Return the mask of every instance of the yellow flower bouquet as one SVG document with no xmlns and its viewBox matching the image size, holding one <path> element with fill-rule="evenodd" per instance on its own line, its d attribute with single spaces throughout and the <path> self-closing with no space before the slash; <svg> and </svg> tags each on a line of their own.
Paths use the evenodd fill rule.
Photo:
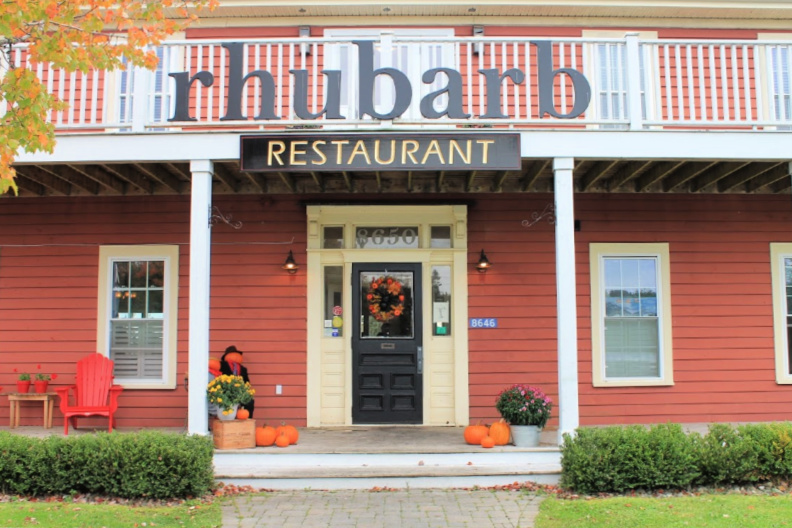
<svg viewBox="0 0 792 528">
<path fill-rule="evenodd" d="M 255 391 L 251 386 L 249 382 L 245 382 L 241 376 L 225 375 L 221 375 L 210 382 L 207 387 L 207 397 L 209 402 L 216 405 L 221 409 L 223 414 L 227 415 L 232 413 L 234 406 L 250 402 L 253 398 Z"/>
</svg>

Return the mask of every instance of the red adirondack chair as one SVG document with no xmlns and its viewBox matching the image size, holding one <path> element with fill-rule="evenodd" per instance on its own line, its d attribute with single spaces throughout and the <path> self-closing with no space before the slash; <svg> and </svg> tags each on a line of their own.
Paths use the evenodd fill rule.
<svg viewBox="0 0 792 528">
<path fill-rule="evenodd" d="M 69 422 L 70 420 L 73 428 L 77 428 L 76 417 L 90 416 L 95 415 L 108 417 L 108 431 L 112 431 L 114 423 L 114 414 L 118 407 L 117 400 L 123 388 L 118 385 L 113 385 L 113 361 L 100 354 L 96 353 L 85 357 L 77 363 L 76 378 L 76 385 L 57 388 L 56 392 L 60 398 L 60 409 L 64 417 L 64 434 L 68 436 Z M 74 405 L 69 402 L 69 392 L 74 391 Z"/>
</svg>

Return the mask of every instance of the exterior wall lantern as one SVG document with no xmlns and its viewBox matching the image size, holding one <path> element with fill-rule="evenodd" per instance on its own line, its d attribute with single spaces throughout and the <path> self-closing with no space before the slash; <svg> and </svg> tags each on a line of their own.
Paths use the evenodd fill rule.
<svg viewBox="0 0 792 528">
<path fill-rule="evenodd" d="M 289 274 L 295 274 L 299 268 L 294 259 L 292 251 L 290 250 L 287 258 L 282 268 L 282 269 L 286 270 Z"/>
<path fill-rule="evenodd" d="M 479 273 L 486 273 L 487 271 L 492 265 L 485 254 L 482 248 L 480 255 L 480 257 L 476 265 L 476 268 Z"/>
</svg>

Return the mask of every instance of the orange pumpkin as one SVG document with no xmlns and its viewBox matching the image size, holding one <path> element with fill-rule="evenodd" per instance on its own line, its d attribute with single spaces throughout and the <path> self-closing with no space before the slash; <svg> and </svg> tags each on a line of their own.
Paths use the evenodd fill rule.
<svg viewBox="0 0 792 528">
<path fill-rule="evenodd" d="M 217 371 L 221 370 L 220 369 L 221 362 L 219 359 L 215 358 L 210 358 L 209 361 L 209 369 Z"/>
<path fill-rule="evenodd" d="M 489 436 L 493 438 L 495 445 L 505 445 L 509 443 L 510 437 L 510 428 L 508 424 L 502 419 L 498 422 L 496 422 L 491 425 L 489 431 Z"/>
<path fill-rule="evenodd" d="M 486 425 L 482 425 L 479 421 L 479 424 L 475 425 L 471 425 L 465 428 L 464 433 L 464 438 L 467 444 L 474 445 L 480 445 L 484 437 L 488 436 L 489 429 Z"/>
<path fill-rule="evenodd" d="M 290 444 L 289 439 L 285 431 L 281 431 L 280 435 L 278 435 L 276 440 L 275 442 L 276 446 L 281 447 L 288 447 Z"/>
<path fill-rule="evenodd" d="M 241 353 L 237 352 L 230 352 L 226 354 L 225 355 L 225 361 L 228 362 L 234 362 L 240 364 L 244 363 L 243 362 L 243 357 Z"/>
<path fill-rule="evenodd" d="M 274 427 L 270 426 L 263 426 L 261 427 L 257 427 L 255 432 L 256 438 L 256 446 L 271 446 L 275 443 L 277 435 Z"/>
<path fill-rule="evenodd" d="M 488 436 L 485 436 L 481 441 L 481 446 L 484 448 L 493 448 L 495 445 L 495 441 L 492 437 Z"/>
<path fill-rule="evenodd" d="M 249 418 L 250 414 L 248 410 L 243 408 L 239 408 L 236 415 L 236 419 L 241 420 L 246 420 Z"/>
<path fill-rule="evenodd" d="M 285 433 L 291 445 L 297 444 L 299 438 L 299 434 L 296 428 L 292 425 L 288 425 L 284 422 L 282 422 L 282 425 L 276 428 L 276 433 L 279 437 L 283 433 Z"/>
</svg>

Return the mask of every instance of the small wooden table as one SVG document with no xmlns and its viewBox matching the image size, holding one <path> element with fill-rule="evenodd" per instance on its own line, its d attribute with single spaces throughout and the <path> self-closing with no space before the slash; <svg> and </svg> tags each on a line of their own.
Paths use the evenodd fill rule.
<svg viewBox="0 0 792 528">
<path fill-rule="evenodd" d="M 54 405 L 57 393 L 51 392 L 45 393 L 11 393 L 7 394 L 10 405 L 10 428 L 14 428 L 19 427 L 20 417 L 20 403 L 27 401 L 42 401 L 44 413 L 44 428 L 51 428 L 52 424 Z"/>
</svg>

